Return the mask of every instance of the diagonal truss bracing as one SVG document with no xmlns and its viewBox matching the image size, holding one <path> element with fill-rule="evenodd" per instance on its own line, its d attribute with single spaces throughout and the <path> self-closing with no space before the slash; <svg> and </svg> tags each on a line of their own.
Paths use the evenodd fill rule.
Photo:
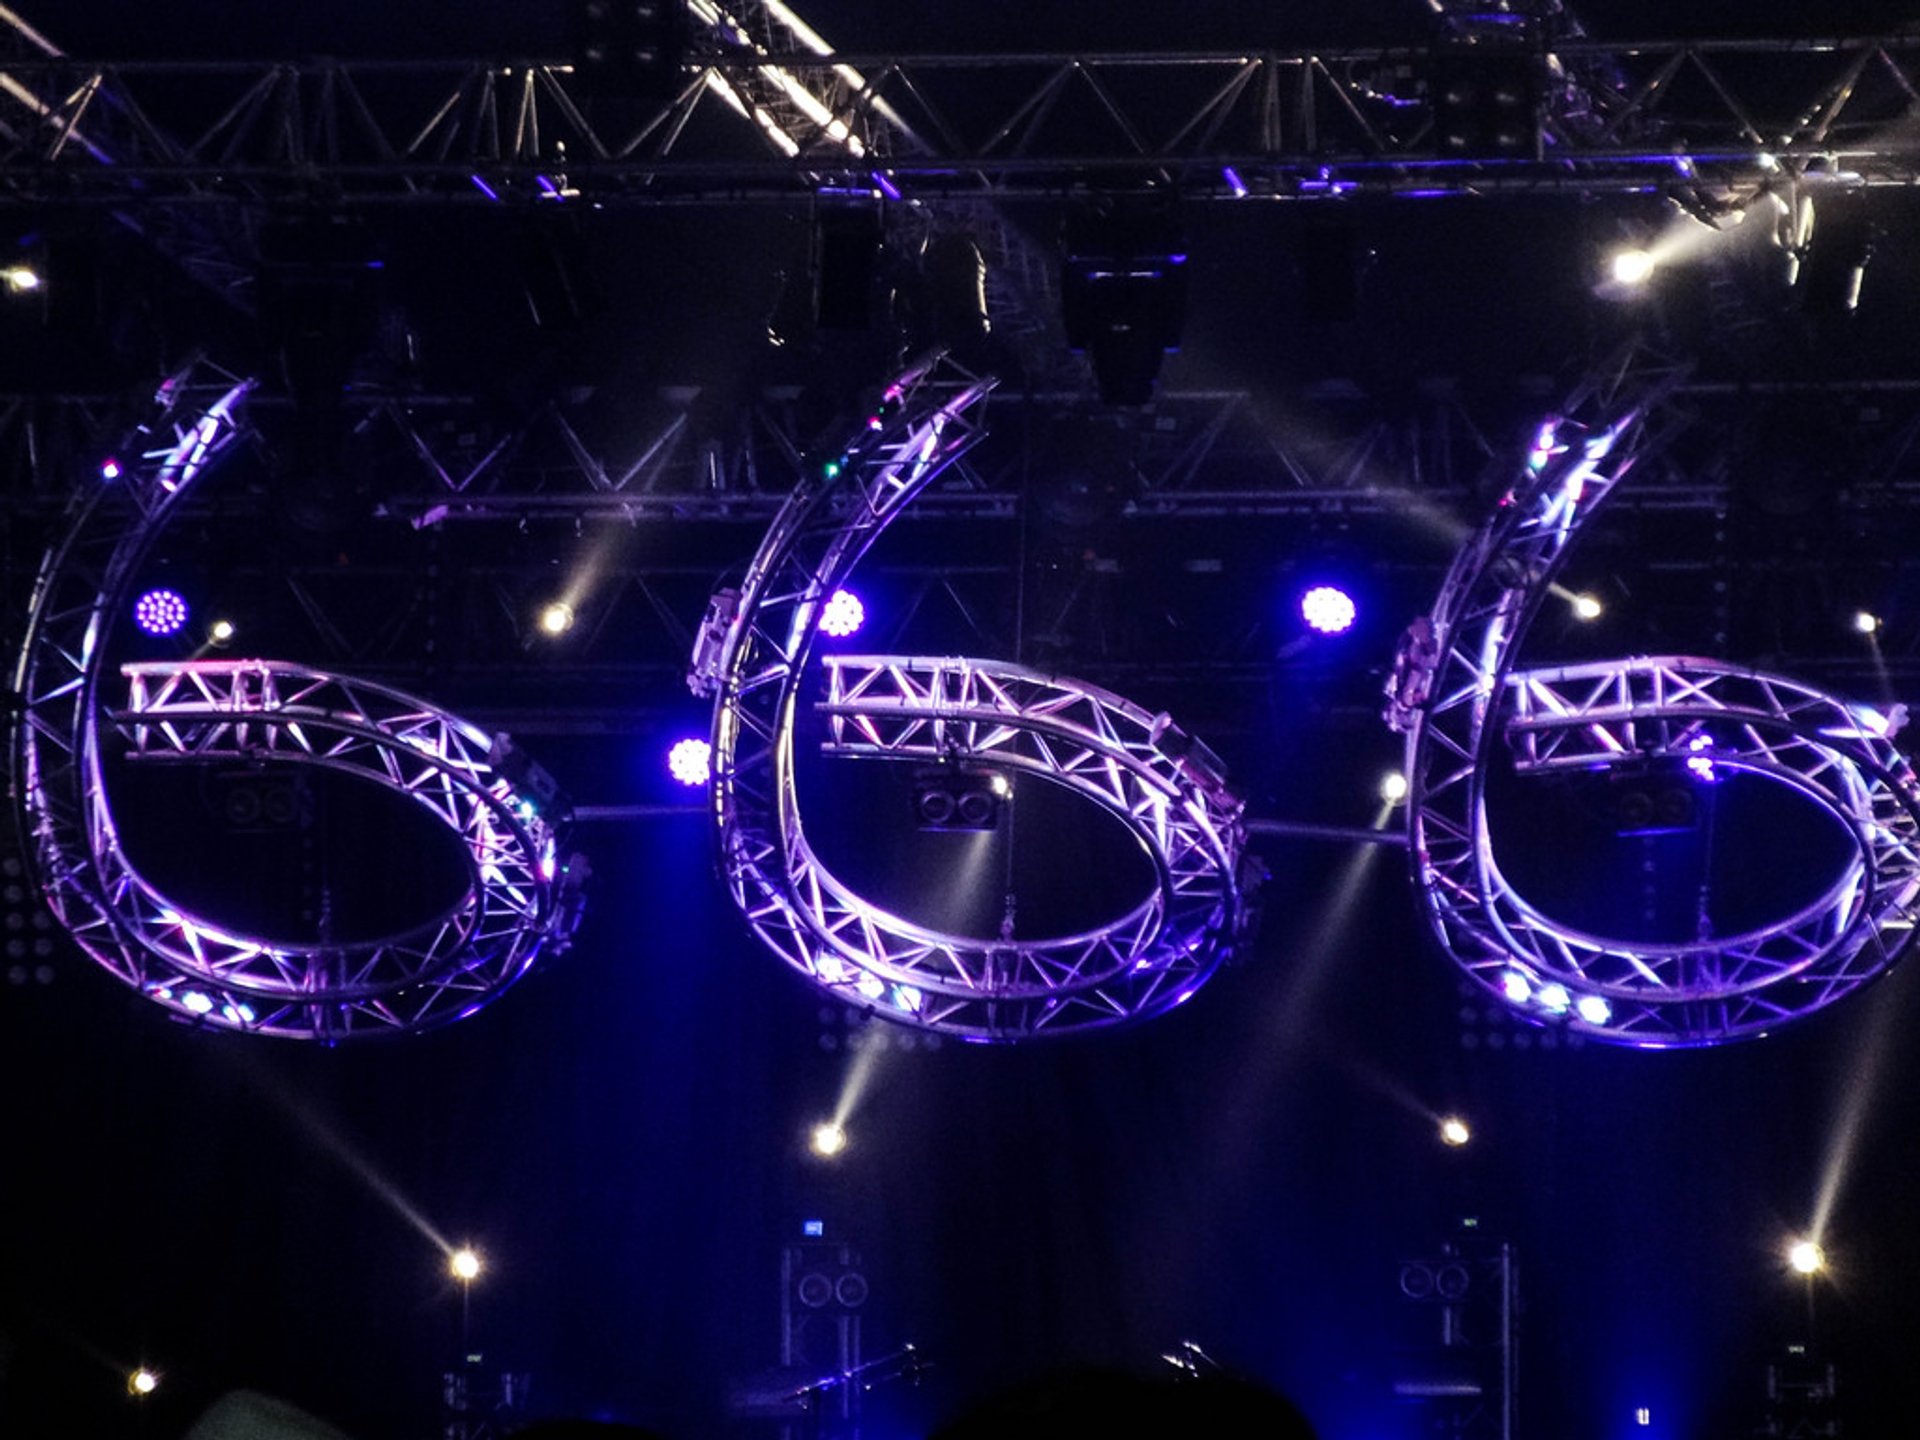
<svg viewBox="0 0 1920 1440">
<path fill-rule="evenodd" d="M 93 62 L 32 50 L 0 67 L 0 195 L 10 198 L 252 200 L 306 196 L 320 183 L 338 204 L 444 200 L 561 203 L 577 193 L 602 203 L 794 197 L 827 185 L 916 198 L 1059 195 L 1080 187 L 1178 189 L 1191 196 L 1321 198 L 1353 193 L 1440 195 L 1519 191 L 1762 190 L 1789 178 L 1847 186 L 1908 185 L 1920 174 L 1920 146 L 1903 120 L 1920 89 L 1920 36 L 1620 42 L 1569 34 L 1532 40 L 1522 52 L 1544 78 L 1539 144 L 1527 154 L 1463 159 L 1440 144 L 1430 103 L 1427 46 L 1349 47 L 1314 52 L 835 54 L 783 5 L 701 3 L 703 30 L 676 96 L 616 129 L 595 117 L 584 79 L 560 61 Z M 690 147 L 686 137 L 709 129 L 723 142 Z"/>
<path fill-rule="evenodd" d="M 1429 619 L 1419 620 L 1404 639 L 1389 696 L 1389 720 L 1407 733 L 1411 852 L 1427 918 L 1448 954 L 1478 984 L 1532 1020 L 1566 1024 L 1603 1040 L 1653 1047 L 1706 1045 L 1766 1032 L 1823 1007 L 1885 971 L 1911 944 L 1920 907 L 1920 782 L 1890 739 L 1900 720 L 1833 697 L 1803 683 L 1708 660 L 1647 657 L 1528 671 L 1515 665 L 1524 637 L 1577 535 L 1641 456 L 1660 444 L 1677 373 L 1664 363 L 1628 351 L 1588 384 L 1559 417 L 1543 424 L 1516 482 L 1491 520 L 1461 549 Z M 1853 854 L 1814 900 L 1749 932 L 1715 935 L 1708 918 L 1694 941 L 1658 944 L 1593 934 L 1555 920 L 1519 895 L 1498 864 L 1487 805 L 1488 776 L 1505 739 L 1520 777 L 1564 771 L 1686 767 L 1702 781 L 1739 773 L 1791 786 L 1843 827 Z"/>
<path fill-rule="evenodd" d="M 211 1026 L 327 1041 L 418 1030 L 469 1014 L 519 977 L 546 946 L 564 944 L 577 917 L 561 866 L 558 830 L 495 764 L 493 738 L 413 696 L 321 671 L 262 660 L 128 666 L 129 701 L 120 707 L 107 699 L 112 633 L 147 553 L 196 486 L 246 432 L 239 412 L 252 384 L 197 363 L 162 385 L 149 418 L 76 494 L 68 528 L 42 564 L 14 680 L 21 704 L 13 735 L 16 808 L 48 907 L 86 953 L 117 978 L 182 1016 Z M 103 757 L 115 724 L 132 743 L 135 764 L 242 758 L 322 767 L 356 774 L 422 805 L 458 834 L 471 874 L 467 892 L 449 911 L 403 933 L 356 945 L 287 944 L 237 931 L 168 899 L 143 878 L 122 849 Z"/>
</svg>

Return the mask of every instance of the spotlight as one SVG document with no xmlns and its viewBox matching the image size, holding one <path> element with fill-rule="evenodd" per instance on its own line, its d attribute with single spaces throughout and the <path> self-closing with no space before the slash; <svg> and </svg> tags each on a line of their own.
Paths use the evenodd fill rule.
<svg viewBox="0 0 1920 1440">
<path fill-rule="evenodd" d="M 1874 635 L 1880 628 L 1882 623 L 1879 617 L 1865 610 L 1855 611 L 1852 621 L 1853 627 L 1861 635 Z"/>
<path fill-rule="evenodd" d="M 151 1395 L 159 1388 L 160 1380 L 159 1374 L 150 1368 L 143 1366 L 131 1371 L 127 1380 L 128 1393 L 136 1397 L 145 1397 Z"/>
<path fill-rule="evenodd" d="M 849 637 L 860 629 L 865 619 L 864 605 L 858 596 L 846 589 L 838 589 L 832 594 L 822 612 L 817 628 L 824 634 L 835 639 Z"/>
<path fill-rule="evenodd" d="M 1691 753 L 1683 760 L 1669 757 L 1637 770 L 1609 777 L 1613 824 L 1616 835 L 1628 837 L 1681 833 L 1698 827 L 1702 815 L 1694 781 L 1714 779 L 1710 773 L 1702 775 L 1692 761 L 1709 758 L 1703 753 Z"/>
<path fill-rule="evenodd" d="M 1077 205 L 1066 218 L 1061 278 L 1062 316 L 1070 348 L 1088 355 L 1104 403 L 1137 406 L 1150 401 L 1165 353 L 1178 348 L 1186 309 L 1185 248 L 1174 209 L 1168 199 L 1104 196 Z"/>
<path fill-rule="evenodd" d="M 847 1148 L 849 1138 L 844 1128 L 837 1121 L 826 1121 L 815 1126 L 810 1134 L 809 1144 L 813 1153 L 823 1158 L 831 1158 L 840 1154 Z"/>
<path fill-rule="evenodd" d="M 1570 1009 L 1571 999 L 1565 988 L 1557 983 L 1550 983 L 1541 987 L 1537 993 L 1537 998 L 1542 1007 L 1552 1014 L 1563 1015 Z"/>
<path fill-rule="evenodd" d="M 177 591 L 163 587 L 146 590 L 135 600 L 132 615 L 136 625 L 146 634 L 156 637 L 164 637 L 176 634 L 186 625 L 190 613 L 186 599 Z"/>
<path fill-rule="evenodd" d="M 1597 619 L 1603 614 L 1603 605 L 1597 597 L 1589 593 L 1582 593 L 1574 596 L 1570 602 L 1572 612 L 1577 619 L 1589 622 Z"/>
<path fill-rule="evenodd" d="M 1471 1139 L 1471 1130 L 1464 1120 L 1456 1116 L 1448 1116 L 1441 1121 L 1439 1128 L 1439 1137 L 1444 1144 L 1453 1148 L 1464 1147 Z"/>
<path fill-rule="evenodd" d="M 709 782 L 711 771 L 711 745 L 706 739 L 684 738 L 675 743 L 668 752 L 667 760 L 669 771 L 673 779 L 689 787 L 704 786 Z"/>
<path fill-rule="evenodd" d="M 575 0 L 571 7 L 575 59 L 580 73 L 592 93 L 662 101 L 673 95 L 690 34 L 689 7 L 675 0 L 626 0 L 626 4 L 605 0 Z"/>
<path fill-rule="evenodd" d="M 122 472 L 119 462 L 115 458 L 109 457 L 101 463 L 99 474 L 103 480 L 111 481 L 117 479 Z"/>
<path fill-rule="evenodd" d="M 1825 1265 L 1824 1253 L 1817 1243 L 1807 1238 L 1793 1243 L 1789 1248 L 1787 1258 L 1792 1269 L 1801 1274 L 1810 1276 L 1822 1270 Z"/>
<path fill-rule="evenodd" d="M 1390 771 L 1382 779 L 1379 786 L 1379 793 L 1382 800 L 1389 804 L 1398 804 L 1405 800 L 1409 790 L 1407 777 L 1401 771 Z"/>
<path fill-rule="evenodd" d="M 1005 778 L 992 771 L 940 767 L 920 770 L 914 776 L 914 812 L 921 829 L 931 831 L 987 831 L 998 828 Z"/>
<path fill-rule="evenodd" d="M 1536 153 L 1540 135 L 1539 113 L 1546 81 L 1543 67 L 1526 46 L 1525 37 L 1486 34 L 1453 38 L 1437 47 L 1432 60 L 1429 91 L 1436 146 L 1444 155 L 1465 157 L 1522 156 Z"/>
<path fill-rule="evenodd" d="M 1532 987 L 1527 977 L 1519 971 L 1509 970 L 1502 977 L 1501 986 L 1504 997 L 1510 1002 L 1517 1005 L 1526 1003 L 1532 997 Z"/>
<path fill-rule="evenodd" d="M 572 628 L 576 618 L 574 608 L 565 601 L 554 601 L 545 606 L 539 614 L 538 623 L 542 632 L 549 636 L 559 636 Z"/>
<path fill-rule="evenodd" d="M 454 1252 L 449 1258 L 449 1270 L 452 1275 L 463 1282 L 470 1282 L 480 1275 L 483 1263 L 477 1253 L 469 1247 L 462 1247 Z"/>
<path fill-rule="evenodd" d="M 236 632 L 236 628 L 233 622 L 224 618 L 214 621 L 209 628 L 208 637 L 210 642 L 217 646 L 224 646 L 232 640 Z"/>
<path fill-rule="evenodd" d="M 0 269 L 0 281 L 11 294 L 24 294 L 40 290 L 44 283 L 41 274 L 29 265 L 18 263 Z"/>
<path fill-rule="evenodd" d="M 1639 248 L 1627 248 L 1614 253 L 1610 263 L 1610 272 L 1614 281 L 1624 286 L 1637 287 L 1649 280 L 1656 267 L 1655 257 L 1649 252 Z"/>
<path fill-rule="evenodd" d="M 1310 588 L 1301 596 L 1300 613 L 1305 622 L 1314 630 L 1323 634 L 1343 633 L 1352 626 L 1357 616 L 1357 608 L 1351 597 L 1341 589 L 1330 585 L 1321 585 Z"/>
<path fill-rule="evenodd" d="M 1574 1007 L 1580 1019 L 1589 1024 L 1598 1026 L 1606 1024 L 1611 1017 L 1611 1008 L 1609 1002 L 1602 996 L 1589 994 L 1580 997 Z"/>
</svg>

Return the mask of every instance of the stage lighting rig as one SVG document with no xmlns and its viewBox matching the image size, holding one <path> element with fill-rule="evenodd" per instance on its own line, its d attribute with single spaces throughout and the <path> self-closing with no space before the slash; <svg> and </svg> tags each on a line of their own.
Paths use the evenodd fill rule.
<svg viewBox="0 0 1920 1440">
<path fill-rule="evenodd" d="M 1186 310 L 1185 248 L 1171 200 L 1161 198 L 1106 197 L 1082 203 L 1068 214 L 1061 275 L 1063 320 L 1070 348 L 1088 354 L 1103 402 L 1138 406 L 1150 401 L 1165 353 L 1178 348 Z"/>
<path fill-rule="evenodd" d="M 1443 155 L 1471 160 L 1537 156 L 1541 137 L 1541 116 L 1545 86 L 1544 62 L 1528 40 L 1525 16 L 1501 12 L 1448 16 L 1430 59 L 1429 91 L 1436 150 Z"/>
<path fill-rule="evenodd" d="M 1012 787 L 1002 772 L 975 767 L 941 766 L 921 768 L 914 773 L 914 812 L 922 831 L 991 831 L 998 827 L 1005 798 Z"/>
</svg>

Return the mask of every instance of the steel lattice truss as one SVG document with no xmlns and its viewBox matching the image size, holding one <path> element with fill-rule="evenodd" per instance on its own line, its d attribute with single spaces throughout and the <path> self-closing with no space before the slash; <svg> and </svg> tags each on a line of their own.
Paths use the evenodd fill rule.
<svg viewBox="0 0 1920 1440">
<path fill-rule="evenodd" d="M 578 193 L 600 202 L 794 197 L 827 186 L 923 198 L 1062 194 L 1083 186 L 1177 188 L 1191 197 L 1480 194 L 1492 190 L 1603 192 L 1667 190 L 1746 194 L 1793 180 L 1855 186 L 1914 184 L 1920 151 L 1903 119 L 1920 91 L 1920 36 L 1612 43 L 1570 34 L 1530 36 L 1516 52 L 1541 75 L 1538 144 L 1530 153 L 1462 159 L 1441 144 L 1429 98 L 1429 46 L 1353 47 L 1310 53 L 838 55 L 777 4 L 703 4 L 704 33 L 688 61 L 678 93 L 618 131 L 593 118 L 586 79 L 561 62 L 91 62 L 36 50 L 0 68 L 0 194 L 15 200 L 260 200 L 308 196 L 317 183 L 339 204 L 435 200 L 561 202 Z M 985 73 L 1011 101 L 989 105 L 977 80 Z M 683 143 L 694 131 L 734 137 L 718 147 Z"/>
<path fill-rule="evenodd" d="M 1197 757 L 1170 720 L 1096 687 L 1011 665 L 974 660 L 907 657 L 828 657 L 828 755 L 961 764 L 975 762 L 1043 777 L 1108 810 L 1128 827 L 1153 863 L 1157 882 L 1146 899 L 1119 918 L 1087 932 L 1048 940 L 985 941 L 934 932 L 877 911 L 822 873 L 809 900 L 857 988 L 861 972 L 888 983 L 866 986 L 928 1021 L 952 1028 L 971 1010 L 983 1014 L 986 1034 L 1016 1034 L 1117 1023 L 1156 1014 L 1190 996 L 1211 975 L 1235 935 L 1242 904 L 1235 873 L 1242 841 L 1240 802 L 1216 770 Z"/>
<path fill-rule="evenodd" d="M 1911 943 L 1920 909 L 1920 781 L 1891 739 L 1904 716 L 1838 700 L 1796 681 L 1700 659 L 1663 657 L 1518 672 L 1509 676 L 1507 734 L 1515 748 L 1517 774 L 1673 761 L 1713 781 L 1743 772 L 1792 786 L 1838 823 L 1855 851 L 1819 896 L 1796 913 L 1744 934 L 1704 936 L 1693 944 L 1650 945 L 1582 934 L 1541 915 L 1499 881 L 1488 911 L 1500 928 L 1485 939 L 1516 957 L 1498 982 L 1514 994 L 1558 983 L 1568 994 L 1605 996 L 1623 1039 L 1640 1029 L 1666 1044 L 1671 1036 L 1728 1038 L 1759 1033 L 1825 1005 L 1885 971 Z"/>
<path fill-rule="evenodd" d="M 1598 1038 L 1646 1046 L 1704 1045 L 1765 1031 L 1824 1006 L 1889 966 L 1910 942 L 1920 881 L 1914 844 L 1920 797 L 1911 769 L 1889 743 L 1892 721 L 1793 681 L 1702 660 L 1626 660 L 1538 671 L 1516 671 L 1518 649 L 1575 537 L 1639 457 L 1662 443 L 1663 405 L 1679 378 L 1672 367 L 1630 354 L 1619 359 L 1541 429 L 1522 476 L 1491 520 L 1459 554 L 1429 620 L 1417 622 L 1403 642 L 1390 692 L 1389 721 L 1407 733 L 1411 851 L 1427 917 L 1449 954 L 1473 980 L 1532 1019 L 1565 1023 Z M 1495 861 L 1486 805 L 1488 774 L 1503 736 L 1513 740 L 1519 774 L 1687 759 L 1792 785 L 1840 822 L 1854 841 L 1856 857 L 1813 904 L 1750 933 L 1664 946 L 1620 942 L 1555 923 L 1514 891 Z"/>
<path fill-rule="evenodd" d="M 556 926 L 557 833 L 493 764 L 491 736 L 409 695 L 349 678 L 277 662 L 243 660 L 144 663 L 122 667 L 131 685 L 128 705 L 111 716 L 137 763 L 284 762 L 359 775 L 414 800 L 459 836 L 470 872 L 466 891 L 448 914 L 398 935 L 352 944 L 302 948 L 224 932 L 180 911 L 129 867 L 112 833 L 112 815 L 103 799 L 92 806 L 96 855 L 123 914 L 134 914 L 149 947 L 184 975 L 262 999 L 323 995 L 375 1022 L 406 1030 L 471 1008 L 522 974 Z"/>
<path fill-rule="evenodd" d="M 1123 813 L 1152 856 L 1161 880 L 1150 899 L 1111 925 L 1079 937 L 987 944 L 922 928 L 853 894 L 818 861 L 804 835 L 795 780 L 792 725 L 821 607 L 886 525 L 981 435 L 970 413 L 993 386 L 937 361 L 917 364 L 887 388 L 863 431 L 842 453 L 812 466 L 770 528 L 739 590 L 716 594 L 694 655 L 693 684 L 715 694 L 712 795 L 726 882 L 752 928 L 775 953 L 829 993 L 897 1020 L 972 1039 L 1014 1040 L 1142 1018 L 1185 998 L 1213 968 L 1239 917 L 1237 808 L 1216 773 L 1176 761 L 1164 721 L 1090 687 L 980 662 L 958 661 L 953 684 L 924 689 L 911 679 L 920 661 L 869 672 L 863 684 L 839 666 L 831 672 L 848 682 L 830 702 L 871 741 L 887 730 L 899 759 L 920 754 L 920 730 L 952 701 L 961 711 L 937 716 L 940 733 L 996 762 L 1034 769 Z M 994 723 L 966 738 L 967 713 L 982 721 L 992 711 Z M 922 713 L 885 719 L 890 704 L 914 706 Z"/>
<path fill-rule="evenodd" d="M 237 410 L 251 385 L 197 365 L 168 381 L 157 397 L 157 414 L 78 496 L 68 533 L 42 566 L 15 679 L 23 708 L 14 733 L 18 810 L 49 908 L 88 954 L 118 978 L 186 1017 L 236 1029 L 327 1040 L 410 1031 L 468 1014 L 525 971 L 545 942 L 562 941 L 574 917 L 558 876 L 556 833 L 490 764 L 491 738 L 413 697 L 320 672 L 260 661 L 129 667 L 132 703 L 113 716 L 147 760 L 271 759 L 352 771 L 405 794 L 458 831 L 473 871 L 473 886 L 452 911 L 407 934 L 354 946 L 288 945 L 233 932 L 169 901 L 140 876 L 121 848 L 102 761 L 110 710 L 103 693 L 112 622 L 124 612 L 139 566 L 192 487 L 243 433 Z"/>
</svg>

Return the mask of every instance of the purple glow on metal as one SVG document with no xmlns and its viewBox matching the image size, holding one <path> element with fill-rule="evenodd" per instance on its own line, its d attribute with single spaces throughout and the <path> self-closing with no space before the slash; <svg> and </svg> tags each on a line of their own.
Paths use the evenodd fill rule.
<svg viewBox="0 0 1920 1440">
<path fill-rule="evenodd" d="M 1301 596 L 1300 612 L 1307 625 L 1321 634 L 1335 634 L 1344 632 L 1352 626 L 1357 616 L 1357 609 L 1353 600 L 1345 592 L 1334 586 L 1320 585 L 1311 588 Z"/>
<path fill-rule="evenodd" d="M 1235 198 L 1245 198 L 1249 192 L 1247 185 L 1233 166 L 1223 167 L 1222 176 L 1224 181 Z"/>
<path fill-rule="evenodd" d="M 119 478 L 122 472 L 117 459 L 109 457 L 102 462 L 100 469 L 100 474 L 103 479 L 110 481 Z"/>
<path fill-rule="evenodd" d="M 845 589 L 837 589 L 829 599 L 823 610 L 819 624 L 820 632 L 832 638 L 844 638 L 857 632 L 865 622 L 864 605 L 857 595 Z"/>
<path fill-rule="evenodd" d="M 667 757 L 669 772 L 676 781 L 689 787 L 706 785 L 710 781 L 711 767 L 711 745 L 706 739 L 684 738 L 672 746 Z"/>
<path fill-rule="evenodd" d="M 470 175 L 471 182 L 490 200 L 498 202 L 500 198 L 496 190 L 485 181 L 478 173 Z"/>
<path fill-rule="evenodd" d="M 560 200 L 564 198 L 562 192 L 549 177 L 543 174 L 539 174 L 535 177 L 538 185 L 545 195 L 555 200 Z"/>
<path fill-rule="evenodd" d="M 132 612 L 135 623 L 146 634 L 157 637 L 175 635 L 185 626 L 189 617 L 189 608 L 185 599 L 177 591 L 167 588 L 155 588 L 142 593 L 135 601 Z"/>
<path fill-rule="evenodd" d="M 202 992 L 188 991 L 182 994 L 180 1003 L 183 1007 L 196 1014 L 204 1015 L 210 1013 L 214 1007 L 214 1001 Z"/>
<path fill-rule="evenodd" d="M 876 188 L 890 200 L 898 201 L 902 199 L 902 193 L 892 181 L 883 173 L 878 170 L 871 172 L 871 178 Z"/>
</svg>

